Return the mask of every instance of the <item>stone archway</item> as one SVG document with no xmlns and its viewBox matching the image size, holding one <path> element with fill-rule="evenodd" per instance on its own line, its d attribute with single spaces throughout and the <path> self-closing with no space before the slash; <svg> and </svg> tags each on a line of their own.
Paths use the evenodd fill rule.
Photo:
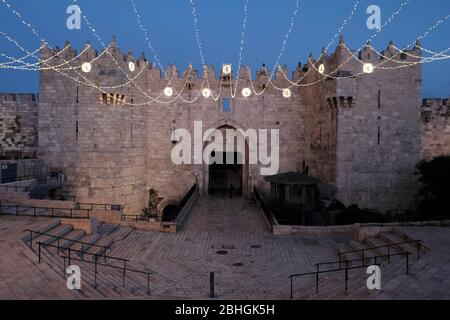
<svg viewBox="0 0 450 320">
<path fill-rule="evenodd" d="M 215 127 L 217 130 L 221 131 L 224 138 L 224 146 L 222 155 L 218 154 L 217 157 L 223 156 L 225 161 L 224 161 L 223 165 L 211 165 L 206 163 L 203 165 L 202 176 L 203 176 L 202 183 L 203 186 L 202 191 L 203 194 L 209 194 L 217 189 L 221 183 L 226 188 L 227 192 L 231 183 L 237 195 L 238 194 L 247 197 L 250 191 L 249 172 L 249 151 L 248 142 L 244 139 L 244 145 L 239 148 L 237 144 L 239 140 L 234 138 L 233 145 L 228 144 L 225 138 L 226 134 L 226 130 L 234 130 L 234 133 L 239 137 L 244 138 L 236 127 L 228 124 L 223 124 Z M 234 163 L 226 163 L 226 157 L 227 154 L 234 159 Z M 232 155 L 226 151 L 231 149 L 235 151 Z M 208 142 L 205 142 L 203 148 L 204 153 Z M 236 163 L 237 158 L 242 160 L 241 164 Z M 224 175 L 221 182 L 219 175 Z M 216 183 L 216 185 L 211 185 L 211 183 Z M 237 181 L 239 178 L 239 184 Z"/>
</svg>

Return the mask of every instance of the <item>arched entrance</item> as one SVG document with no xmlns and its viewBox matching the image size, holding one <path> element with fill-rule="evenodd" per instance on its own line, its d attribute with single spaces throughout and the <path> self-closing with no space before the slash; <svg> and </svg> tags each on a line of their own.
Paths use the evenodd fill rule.
<svg viewBox="0 0 450 320">
<path fill-rule="evenodd" d="M 204 194 L 224 196 L 230 196 L 232 191 L 233 196 L 247 196 L 249 189 L 249 161 L 248 143 L 234 126 L 224 125 L 217 128 L 222 134 L 224 141 L 223 150 L 219 151 L 212 151 L 208 156 L 213 159 L 223 159 L 218 163 L 205 164 L 203 172 L 203 190 Z M 243 139 L 236 138 L 231 141 L 225 139 L 227 130 L 232 130 L 236 136 Z M 204 150 L 209 145 L 208 141 L 204 145 Z M 237 145 L 243 141 L 244 145 Z"/>
</svg>

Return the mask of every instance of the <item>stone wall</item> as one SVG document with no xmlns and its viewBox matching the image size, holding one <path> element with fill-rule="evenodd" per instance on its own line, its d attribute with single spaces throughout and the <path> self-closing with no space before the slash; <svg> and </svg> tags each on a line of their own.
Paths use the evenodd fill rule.
<svg viewBox="0 0 450 320">
<path fill-rule="evenodd" d="M 0 94 L 0 156 L 11 154 L 22 155 L 32 157 L 35 155 L 37 146 L 37 126 L 38 116 L 37 97 L 33 94 Z"/>
<path fill-rule="evenodd" d="M 170 65 L 164 74 L 142 56 L 138 59 L 131 54 L 120 53 L 114 38 L 107 52 L 98 53 L 89 46 L 84 47 L 82 56 L 73 60 L 77 53 L 68 45 L 58 53 L 45 46 L 41 52 L 41 59 L 55 57 L 45 64 L 57 65 L 66 63 L 73 68 L 62 73 L 49 70 L 41 71 L 40 79 L 39 124 L 39 157 L 55 167 L 61 167 L 65 172 L 67 189 L 82 202 L 115 203 L 124 205 L 126 213 L 137 214 L 148 202 L 148 191 L 154 188 L 166 201 L 179 200 L 197 181 L 201 193 L 208 191 L 208 166 L 204 164 L 173 165 L 170 156 L 174 145 L 170 139 L 174 129 L 185 128 L 193 135 L 194 121 L 203 121 L 203 130 L 220 128 L 251 129 L 279 129 L 280 151 L 280 172 L 308 169 L 309 173 L 337 187 L 339 199 L 346 203 L 382 210 L 410 208 L 417 186 L 413 172 L 421 154 L 421 131 L 420 106 L 421 70 L 420 64 L 406 68 L 388 69 L 398 64 L 380 59 L 368 44 L 359 54 L 360 61 L 351 56 L 342 38 L 333 54 L 325 54 L 320 61 L 311 60 L 304 66 L 299 65 L 289 80 L 281 72 L 289 76 L 287 68 L 279 69 L 273 81 L 274 86 L 281 88 L 291 87 L 291 96 L 287 98 L 269 84 L 265 65 L 258 71 L 253 79 L 254 88 L 258 93 L 244 98 L 240 91 L 245 87 L 251 87 L 249 69 L 241 67 L 238 81 L 233 74 L 228 77 L 208 66 L 199 72 L 190 66 L 183 72 Z M 265 190 L 267 186 L 260 174 L 262 163 L 244 167 L 243 187 L 249 190 L 254 184 Z M 382 53 L 387 57 L 400 60 L 404 63 L 415 62 L 422 53 L 416 48 L 399 54 L 391 45 Z M 370 74 L 362 74 L 362 64 L 368 62 L 381 68 Z M 87 73 L 80 71 L 81 63 L 94 60 L 91 71 Z M 201 97 L 201 87 L 210 88 L 215 99 Z M 316 68 L 321 64 L 325 65 L 325 73 L 332 73 L 325 80 Z M 166 86 L 174 89 L 174 96 L 166 97 L 163 92 Z M 230 110 L 224 110 L 222 99 L 230 99 Z M 135 70 L 128 69 L 130 61 L 136 66 Z M 300 87 L 292 86 L 290 81 L 296 81 Z"/>
<path fill-rule="evenodd" d="M 422 117 L 423 121 L 422 130 L 422 158 L 429 160 L 437 156 L 444 155 L 450 155 L 450 99 L 424 99 L 422 107 Z"/>
</svg>

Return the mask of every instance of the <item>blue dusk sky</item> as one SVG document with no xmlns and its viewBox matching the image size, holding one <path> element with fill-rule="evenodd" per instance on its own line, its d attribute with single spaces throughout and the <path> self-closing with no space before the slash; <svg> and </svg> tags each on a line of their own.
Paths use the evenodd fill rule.
<svg viewBox="0 0 450 320">
<path fill-rule="evenodd" d="M 75 2 L 71 0 L 0 0 L 0 31 L 12 37 L 27 50 L 33 51 L 40 46 L 40 41 L 4 3 L 9 3 L 53 47 L 64 47 L 64 40 L 69 40 L 75 48 L 80 49 L 89 40 L 99 51 L 102 46 L 83 20 L 80 30 L 68 30 L 66 26 L 67 15 L 66 8 Z M 144 25 L 147 29 L 153 45 L 162 64 L 176 64 L 182 71 L 191 63 L 200 70 L 201 62 L 193 25 L 192 8 L 189 0 L 135 0 Z M 300 8 L 280 64 L 288 66 L 291 72 L 299 62 L 305 63 L 310 52 L 317 57 L 352 11 L 355 0 L 300 0 Z M 238 61 L 245 0 L 196 0 L 200 36 L 207 64 L 213 64 L 218 71 L 222 63 L 232 63 L 235 68 Z M 249 64 L 254 72 L 264 62 L 272 69 L 277 59 L 297 0 L 249 0 L 247 28 L 243 53 L 243 64 Z M 78 0 L 81 9 L 105 43 L 109 44 L 112 34 L 116 35 L 119 47 L 124 53 L 131 49 L 138 57 L 144 50 L 148 60 L 153 61 L 152 53 L 136 20 L 130 0 Z M 393 20 L 371 42 L 378 51 L 386 48 L 389 41 L 393 40 L 397 47 L 402 48 L 412 43 L 438 21 L 450 13 L 450 0 L 410 0 Z M 355 15 L 342 32 L 350 48 L 357 49 L 377 31 L 367 29 L 366 21 L 369 16 L 366 11 L 369 5 L 378 5 L 381 9 L 382 25 L 406 0 L 361 0 Z M 423 65 L 423 97 L 450 97 L 450 59 Z M 38 72 L 0 69 L 0 92 L 38 92 Z M 422 46 L 437 53 L 450 47 L 450 19 L 449 18 L 422 40 Z M 0 53 L 16 57 L 26 55 L 0 34 Z M 10 61 L 1 55 L 0 62 Z M 330 49 L 335 50 L 336 42 Z"/>
</svg>

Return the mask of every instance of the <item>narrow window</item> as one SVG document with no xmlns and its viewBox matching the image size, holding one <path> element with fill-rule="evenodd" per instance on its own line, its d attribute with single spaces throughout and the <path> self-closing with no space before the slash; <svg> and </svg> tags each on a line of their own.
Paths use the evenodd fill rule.
<svg viewBox="0 0 450 320">
<path fill-rule="evenodd" d="M 108 95 L 105 93 L 102 94 L 103 98 L 103 104 L 106 104 L 104 105 L 108 104 Z"/>
<path fill-rule="evenodd" d="M 381 90 L 378 90 L 378 107 L 380 110 L 381 106 Z"/>
<path fill-rule="evenodd" d="M 381 128 L 382 127 L 378 126 L 378 132 L 377 137 L 378 141 L 378 145 L 380 145 L 381 141 Z"/>
<path fill-rule="evenodd" d="M 79 125 L 79 123 L 80 122 L 76 121 L 76 129 L 75 127 L 76 131 L 76 142 L 78 139 Z"/>
<path fill-rule="evenodd" d="M 231 110 L 230 99 L 228 98 L 223 98 L 223 109 L 222 109 L 224 113 L 228 113 L 232 111 Z"/>
<path fill-rule="evenodd" d="M 76 92 L 76 103 L 79 103 L 79 88 L 77 85 Z"/>
</svg>

